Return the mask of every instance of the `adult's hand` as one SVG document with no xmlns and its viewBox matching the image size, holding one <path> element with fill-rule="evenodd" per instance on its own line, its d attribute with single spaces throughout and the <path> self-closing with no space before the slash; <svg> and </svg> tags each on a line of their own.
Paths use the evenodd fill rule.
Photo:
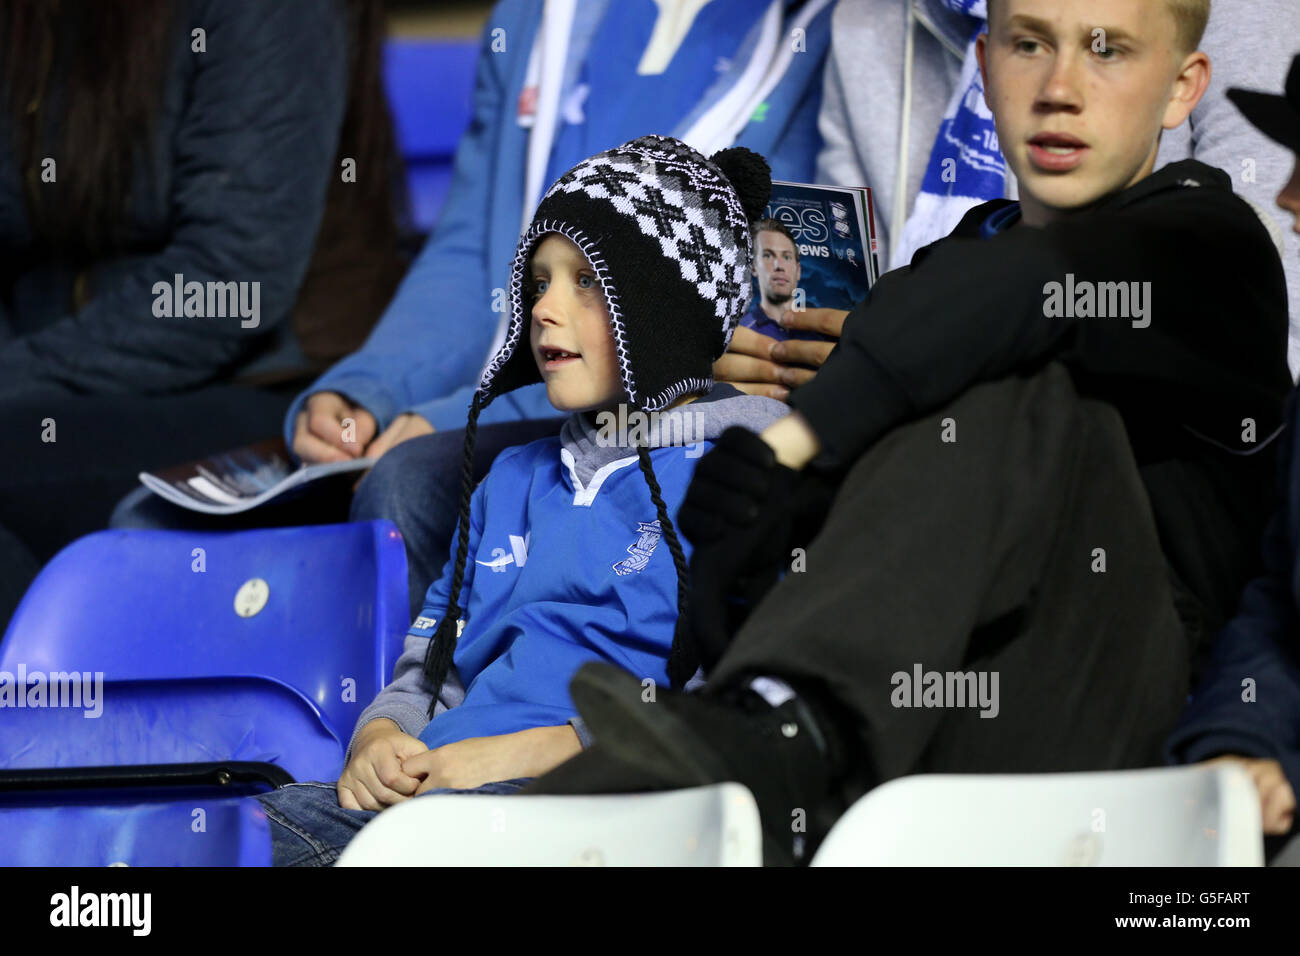
<svg viewBox="0 0 1300 956">
<path fill-rule="evenodd" d="M 365 448 L 365 456 L 378 458 L 400 443 L 419 436 L 433 433 L 435 429 L 424 417 L 412 412 L 407 412 L 398 416 L 389 427 Z"/>
<path fill-rule="evenodd" d="M 787 367 L 782 379 L 783 383 L 791 387 L 798 387 L 812 380 L 840 338 L 847 311 L 827 308 L 810 308 L 801 310 L 785 310 L 780 323 L 785 330 L 813 332 L 833 338 L 837 342 L 791 339 L 775 343 L 770 352 L 771 360 Z"/>
<path fill-rule="evenodd" d="M 742 326 L 735 330 L 728 349 L 714 364 L 714 376 L 716 380 L 727 382 L 748 394 L 765 396 L 784 401 L 790 392 L 783 383 L 787 369 L 771 359 L 772 348 L 778 344 L 777 340 Z"/>
<path fill-rule="evenodd" d="M 1296 807 L 1296 796 L 1278 761 L 1273 759 L 1250 758 L 1241 756 L 1229 755 L 1208 760 L 1208 764 L 1231 763 L 1241 767 L 1250 776 L 1259 792 L 1262 830 L 1267 835 L 1284 835 L 1292 829 Z"/>
<path fill-rule="evenodd" d="M 377 430 L 377 424 L 373 415 L 360 405 L 353 404 L 344 396 L 336 392 L 324 391 L 310 395 L 296 417 L 292 449 L 301 461 L 308 463 L 343 461 L 360 457 L 364 448 L 371 442 Z"/>
</svg>

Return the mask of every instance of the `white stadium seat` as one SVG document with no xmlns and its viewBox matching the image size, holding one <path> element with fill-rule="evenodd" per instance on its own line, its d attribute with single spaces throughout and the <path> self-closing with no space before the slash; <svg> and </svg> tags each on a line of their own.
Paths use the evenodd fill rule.
<svg viewBox="0 0 1300 956">
<path fill-rule="evenodd" d="M 811 863 L 815 866 L 937 866 L 1262 866 L 1263 854 L 1259 800 L 1251 779 L 1238 767 L 1218 766 L 1168 768 L 1115 772 L 1011 775 L 919 775 L 892 780 L 864 796 L 836 823 Z"/>
<path fill-rule="evenodd" d="M 597 796 L 435 795 L 406 801 L 381 813 L 350 842 L 336 866 L 553 866 L 572 865 L 637 866 L 761 866 L 761 833 L 757 807 L 749 791 L 739 784 L 728 783 L 660 793 Z"/>
</svg>

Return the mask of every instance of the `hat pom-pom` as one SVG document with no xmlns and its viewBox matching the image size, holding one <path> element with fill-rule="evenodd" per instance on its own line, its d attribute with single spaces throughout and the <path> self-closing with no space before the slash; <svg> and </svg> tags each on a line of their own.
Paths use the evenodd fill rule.
<svg viewBox="0 0 1300 956">
<path fill-rule="evenodd" d="M 771 168 L 763 156 L 744 147 L 731 147 L 715 153 L 710 159 L 723 173 L 735 189 L 748 220 L 752 223 L 761 218 L 771 196 Z"/>
</svg>

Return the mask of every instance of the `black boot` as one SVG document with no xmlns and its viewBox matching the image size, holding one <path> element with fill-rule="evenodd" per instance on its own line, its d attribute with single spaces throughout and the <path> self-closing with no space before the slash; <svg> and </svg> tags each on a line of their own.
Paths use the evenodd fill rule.
<svg viewBox="0 0 1300 956">
<path fill-rule="evenodd" d="M 747 686 L 696 694 L 657 689 L 653 700 L 646 700 L 640 679 L 607 663 L 588 663 L 578 671 L 570 687 L 574 702 L 597 742 L 594 747 L 536 781 L 524 793 L 626 792 L 683 788 L 732 781 L 745 785 L 755 797 L 764 831 L 764 860 L 769 865 L 796 865 L 807 863 L 834 821 L 864 787 L 845 786 L 848 757 L 836 719 L 807 695 L 797 695 L 774 707 Z"/>
</svg>

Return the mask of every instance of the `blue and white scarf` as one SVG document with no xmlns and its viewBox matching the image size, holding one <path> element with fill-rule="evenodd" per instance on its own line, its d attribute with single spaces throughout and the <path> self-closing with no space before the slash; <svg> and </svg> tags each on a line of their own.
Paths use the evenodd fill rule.
<svg viewBox="0 0 1300 956">
<path fill-rule="evenodd" d="M 1004 197 L 1006 186 L 1006 165 L 999 148 L 993 117 L 984 101 L 984 88 L 975 51 L 977 38 L 987 27 L 987 0 L 939 0 L 949 9 L 974 20 L 959 82 L 948 106 L 931 154 L 921 189 L 901 236 L 893 241 L 891 269 L 908 264 L 916 250 L 950 233 L 969 209 L 986 201 Z"/>
</svg>

